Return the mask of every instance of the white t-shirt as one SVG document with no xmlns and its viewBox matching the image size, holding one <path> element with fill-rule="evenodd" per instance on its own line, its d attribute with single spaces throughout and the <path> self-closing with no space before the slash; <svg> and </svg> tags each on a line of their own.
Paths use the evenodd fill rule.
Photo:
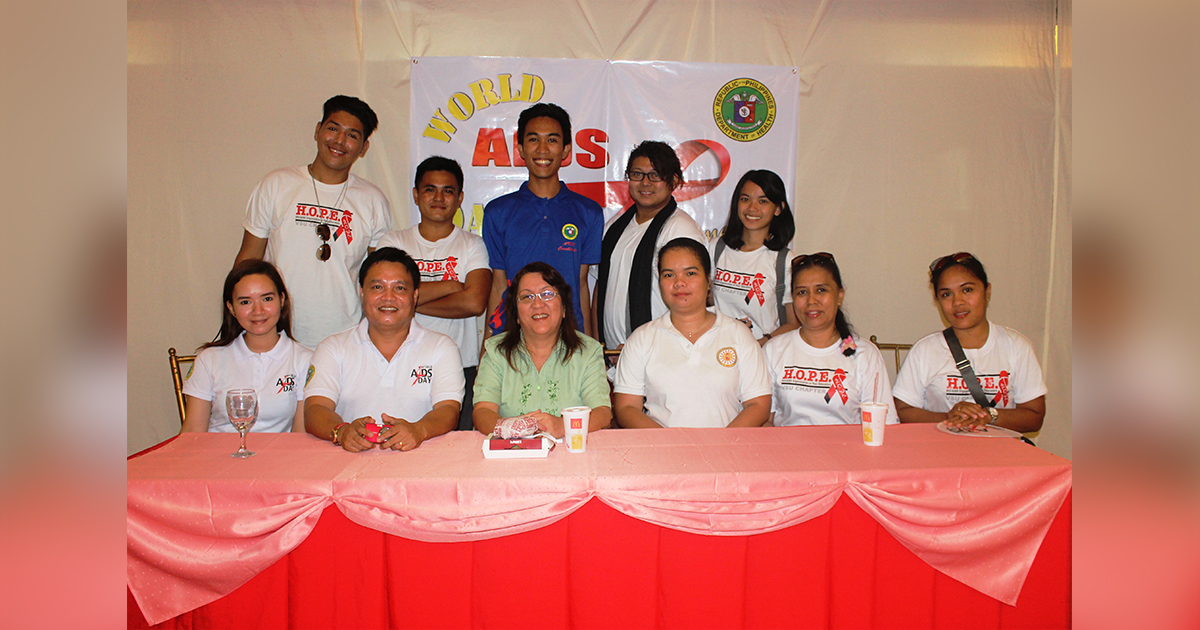
<svg viewBox="0 0 1200 630">
<path fill-rule="evenodd" d="M 842 353 L 840 341 L 827 348 L 816 348 L 806 343 L 797 330 L 772 339 L 763 347 L 773 387 L 772 407 L 775 426 L 858 424 L 862 421 L 860 403 L 874 395 L 876 378 L 878 378 L 878 400 L 888 404 L 887 423 L 894 424 L 899 422 L 892 396 L 890 382 L 882 356 L 878 348 L 867 340 L 854 336 L 857 351 L 849 358 Z"/>
<path fill-rule="evenodd" d="M 669 313 L 640 327 L 628 338 L 618 362 L 614 389 L 616 393 L 644 396 L 647 415 L 665 427 L 723 427 L 729 424 L 743 408 L 743 401 L 771 394 L 769 375 L 762 351 L 745 325 L 716 312 L 716 323 L 693 344 L 672 325 Z"/>
<path fill-rule="evenodd" d="M 412 322 L 408 336 L 390 362 L 385 359 L 368 336 L 368 323 L 365 319 L 357 326 L 322 340 L 313 356 L 311 369 L 305 387 L 305 397 L 323 396 L 336 402 L 335 411 L 346 423 L 365 416 L 380 419 L 382 413 L 414 423 L 422 419 L 439 402 L 446 400 L 462 401 L 465 390 L 465 381 L 458 349 L 449 337 L 423 328 L 418 322 Z"/>
<path fill-rule="evenodd" d="M 272 171 L 261 180 L 250 196 L 243 225 L 245 230 L 256 237 L 268 239 L 265 259 L 279 268 L 292 300 L 293 336 L 304 346 L 314 348 L 325 337 L 353 326 L 361 319 L 361 304 L 357 289 L 357 273 L 368 252 L 392 227 L 390 206 L 382 191 L 369 182 L 350 174 L 345 185 L 328 185 L 314 181 L 304 165 Z M 322 224 L 330 226 L 331 258 L 323 262 L 316 257 L 322 242 L 315 229 Z"/>
<path fill-rule="evenodd" d="M 964 350 L 987 398 L 994 401 L 997 409 L 1011 409 L 1022 403 L 1028 402 L 1047 393 L 1041 370 L 1030 342 L 1020 333 L 989 321 L 989 337 L 981 348 Z M 922 338 L 914 345 L 907 357 L 898 376 L 894 391 L 896 398 L 912 406 L 940 413 L 948 412 L 957 402 L 974 401 L 959 372 L 941 331 Z"/>
<path fill-rule="evenodd" d="M 745 252 L 725 246 L 719 261 L 714 258 L 719 235 L 709 243 L 710 255 L 714 255 L 712 291 L 715 306 L 721 312 L 734 319 L 748 318 L 752 322 L 751 332 L 757 340 L 765 333 L 775 331 L 782 323 L 779 318 L 776 271 L 778 252 L 763 246 L 751 252 Z M 786 308 L 792 309 L 790 265 L 785 265 L 785 282 L 784 299 Z"/>
<path fill-rule="evenodd" d="M 421 282 L 451 280 L 464 282 L 470 272 L 480 269 L 488 270 L 489 283 L 491 278 L 491 270 L 486 246 L 481 237 L 457 228 L 448 236 L 435 242 L 429 241 L 420 234 L 418 225 L 406 229 L 390 232 L 379 241 L 377 248 L 394 247 L 404 251 L 414 258 L 421 272 Z M 414 318 L 427 329 L 445 334 L 455 341 L 460 351 L 460 357 L 464 367 L 478 366 L 480 350 L 477 317 L 451 319 L 418 314 Z"/>
<path fill-rule="evenodd" d="M 630 327 L 628 301 L 630 275 L 636 251 L 653 220 L 639 225 L 635 217 L 628 225 L 618 240 L 612 253 L 605 299 L 604 326 L 608 349 L 614 349 L 626 341 L 631 332 Z M 667 219 L 656 240 L 653 258 L 650 301 L 651 319 L 656 319 L 667 313 L 667 308 L 663 302 L 657 276 L 657 254 L 663 245 L 677 237 L 689 237 L 704 245 L 705 237 L 695 220 L 681 208 L 677 207 L 675 212 Z M 617 213 L 604 225 L 606 234 L 611 226 L 623 213 Z"/>
<path fill-rule="evenodd" d="M 290 339 L 285 333 L 281 333 L 275 347 L 265 353 L 255 353 L 246 346 L 244 332 L 229 345 L 204 349 L 197 356 L 183 386 L 183 393 L 201 400 L 209 401 L 212 406 L 208 431 L 235 433 L 236 429 L 229 420 L 225 402 L 227 390 L 251 388 L 257 391 L 259 408 L 258 418 L 250 431 L 257 432 L 287 432 L 291 430 L 298 403 L 304 399 L 302 378 L 308 370 L 313 352 Z"/>
</svg>

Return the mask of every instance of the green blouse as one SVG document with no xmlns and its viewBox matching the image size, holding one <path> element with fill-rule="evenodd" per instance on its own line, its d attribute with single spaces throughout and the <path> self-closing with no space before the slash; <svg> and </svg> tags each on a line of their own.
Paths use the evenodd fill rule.
<svg viewBox="0 0 1200 630">
<path fill-rule="evenodd" d="M 563 363 L 564 348 L 561 342 L 539 372 L 535 368 L 523 343 L 514 354 L 515 370 L 510 367 L 498 345 L 504 334 L 487 339 L 485 343 L 486 352 L 480 362 L 474 386 L 474 403 L 491 402 L 499 405 L 501 417 L 508 418 L 539 410 L 559 417 L 563 408 L 582 406 L 593 408 L 611 405 L 609 390 L 601 344 L 586 335 L 579 335 L 584 344 L 572 355 L 567 363 Z"/>
</svg>

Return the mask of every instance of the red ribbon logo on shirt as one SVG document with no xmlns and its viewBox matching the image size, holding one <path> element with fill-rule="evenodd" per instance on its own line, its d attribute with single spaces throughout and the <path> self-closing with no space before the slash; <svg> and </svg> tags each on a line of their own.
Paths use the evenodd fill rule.
<svg viewBox="0 0 1200 630">
<path fill-rule="evenodd" d="M 757 297 L 760 306 L 764 305 L 765 299 L 761 286 L 766 278 L 760 273 L 756 273 L 751 286 L 745 298 L 746 304 L 750 304 L 752 298 Z"/>
<path fill-rule="evenodd" d="M 1009 373 L 1006 371 L 1001 371 L 999 375 L 998 393 L 992 402 L 994 407 L 1000 407 L 1008 404 L 1009 398 Z"/>
<path fill-rule="evenodd" d="M 349 210 L 342 210 L 340 218 L 341 222 L 340 226 L 335 233 L 335 239 L 345 233 L 347 245 L 348 244 L 352 243 L 352 232 L 351 228 L 352 214 Z"/>
<path fill-rule="evenodd" d="M 840 368 L 835 371 L 833 378 L 833 384 L 828 390 L 824 397 L 825 400 L 828 404 L 835 392 L 839 395 L 844 405 L 848 402 L 848 395 L 844 385 L 844 381 L 846 377 L 846 372 Z"/>
<path fill-rule="evenodd" d="M 456 258 L 453 256 L 449 256 L 445 262 L 444 271 L 442 281 L 449 280 L 457 281 L 458 279 L 455 269 L 457 262 Z"/>
</svg>

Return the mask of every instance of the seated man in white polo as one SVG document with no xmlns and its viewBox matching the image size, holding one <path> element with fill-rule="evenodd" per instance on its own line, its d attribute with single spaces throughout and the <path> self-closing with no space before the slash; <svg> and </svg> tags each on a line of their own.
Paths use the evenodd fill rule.
<svg viewBox="0 0 1200 630">
<path fill-rule="evenodd" d="M 381 420 L 386 426 L 380 430 L 380 448 L 407 451 L 417 448 L 424 440 L 455 429 L 465 386 L 458 346 L 448 336 L 426 329 L 414 321 L 420 277 L 416 263 L 406 252 L 386 246 L 367 255 L 359 272 L 359 288 L 364 318 L 357 326 L 322 340 L 314 354 L 305 389 L 305 424 L 308 432 L 354 453 L 374 448 L 367 426 Z"/>
</svg>

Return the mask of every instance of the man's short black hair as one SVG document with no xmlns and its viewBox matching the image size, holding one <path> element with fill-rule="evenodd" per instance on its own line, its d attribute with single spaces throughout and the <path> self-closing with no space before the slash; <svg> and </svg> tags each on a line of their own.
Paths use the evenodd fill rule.
<svg viewBox="0 0 1200 630">
<path fill-rule="evenodd" d="M 358 98 L 344 95 L 337 95 L 324 102 L 322 124 L 334 113 L 340 111 L 345 112 L 357 118 L 363 127 L 364 140 L 368 139 L 378 126 L 378 118 L 368 104 Z"/>
<path fill-rule="evenodd" d="M 627 177 L 635 158 L 644 157 L 649 160 L 655 172 L 672 186 L 676 187 L 683 183 L 683 177 L 681 163 L 675 151 L 668 144 L 658 141 L 648 140 L 642 142 L 633 149 L 628 159 L 625 172 Z"/>
<path fill-rule="evenodd" d="M 419 288 L 421 277 L 419 267 L 412 257 L 404 251 L 393 247 L 382 247 L 368 254 L 361 266 L 359 272 L 359 279 L 360 289 L 364 285 L 366 276 L 374 265 L 384 262 L 400 263 L 406 267 L 412 279 L 414 289 Z"/>
<path fill-rule="evenodd" d="M 536 118 L 547 117 L 559 122 L 563 135 L 563 145 L 572 145 L 571 126 L 569 114 L 561 107 L 552 103 L 538 103 L 521 112 L 518 119 L 517 142 L 523 144 L 527 123 Z"/>
<path fill-rule="evenodd" d="M 459 193 L 463 191 L 464 176 L 460 165 L 455 160 L 441 156 L 431 156 L 420 163 L 416 170 L 416 172 L 413 182 L 413 187 L 416 188 L 420 186 L 423 177 L 427 172 L 440 171 L 448 172 L 453 175 L 457 181 Z"/>
</svg>

